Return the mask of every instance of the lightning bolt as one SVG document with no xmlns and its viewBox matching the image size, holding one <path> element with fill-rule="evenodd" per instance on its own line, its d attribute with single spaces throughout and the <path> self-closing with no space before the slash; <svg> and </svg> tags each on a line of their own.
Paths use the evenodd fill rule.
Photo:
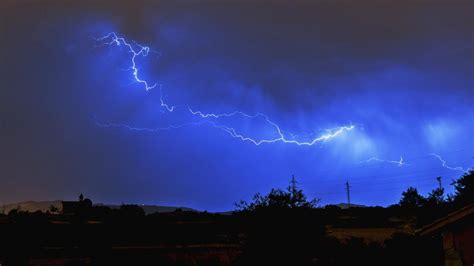
<svg viewBox="0 0 474 266">
<path fill-rule="evenodd" d="M 131 56 L 131 65 L 129 69 L 132 70 L 133 77 L 136 82 L 142 84 L 145 90 L 148 91 L 158 86 L 160 90 L 160 105 L 166 112 L 174 112 L 179 107 L 184 107 L 192 115 L 203 121 L 199 122 L 186 123 L 178 125 L 172 125 L 165 127 L 156 128 L 136 127 L 118 123 L 105 123 L 95 120 L 96 125 L 101 127 L 116 128 L 124 128 L 129 130 L 154 132 L 180 128 L 186 126 L 207 124 L 224 131 L 234 138 L 240 139 L 242 141 L 252 143 L 257 146 L 266 143 L 275 143 L 279 142 L 287 144 L 292 144 L 300 146 L 311 146 L 320 143 L 326 142 L 341 135 L 346 132 L 351 131 L 355 128 L 355 125 L 348 125 L 326 130 L 326 133 L 308 140 L 298 140 L 285 136 L 279 125 L 271 120 L 268 116 L 262 113 L 250 114 L 240 111 L 219 114 L 213 113 L 206 113 L 181 105 L 177 106 L 166 103 L 163 96 L 163 92 L 161 84 L 156 83 L 151 85 L 145 80 L 140 78 L 139 73 L 139 69 L 135 60 L 139 56 L 147 57 L 150 51 L 148 46 L 141 45 L 135 42 L 129 42 L 123 37 L 119 37 L 115 32 L 111 32 L 101 38 L 92 38 L 101 45 L 116 46 L 126 47 Z M 252 119 L 261 118 L 270 127 L 274 130 L 276 137 L 268 139 L 256 139 L 238 132 L 235 128 L 219 123 L 218 119 L 228 117 L 240 117 L 244 119 Z"/>
<path fill-rule="evenodd" d="M 168 105 L 163 99 L 163 92 L 161 84 L 160 85 L 160 106 L 164 108 L 169 112 L 173 112 L 177 106 Z"/>
<path fill-rule="evenodd" d="M 352 131 L 355 127 L 354 125 L 344 126 L 332 129 L 327 130 L 328 133 L 324 134 L 309 141 L 300 141 L 292 139 L 288 139 L 283 133 L 280 127 L 274 122 L 270 120 L 268 116 L 262 113 L 258 113 L 254 115 L 250 115 L 246 113 L 240 111 L 236 111 L 229 113 L 218 114 L 210 113 L 204 113 L 200 111 L 194 111 L 190 108 L 188 108 L 189 112 L 202 118 L 212 118 L 216 119 L 224 117 L 230 117 L 234 116 L 239 115 L 246 118 L 255 118 L 262 117 L 267 124 L 274 128 L 276 133 L 277 133 L 278 137 L 272 139 L 268 139 L 256 140 L 238 133 L 234 128 L 221 125 L 214 124 L 214 126 L 223 130 L 231 136 L 235 138 L 241 139 L 243 141 L 248 141 L 258 146 L 263 143 L 272 143 L 279 142 L 295 144 L 301 146 L 311 146 L 319 142 L 324 142 L 336 137 L 346 131 Z"/>
<path fill-rule="evenodd" d="M 440 155 L 433 153 L 432 153 L 428 155 L 435 157 L 442 163 L 442 167 L 443 167 L 450 170 L 463 172 L 467 172 L 467 169 L 462 168 L 464 167 L 457 166 L 459 167 L 454 167 L 448 166 L 446 162 Z"/>
<path fill-rule="evenodd" d="M 266 139 L 256 140 L 250 137 L 248 137 L 238 133 L 234 128 L 223 125 L 214 124 L 215 127 L 223 130 L 233 137 L 241 140 L 250 142 L 258 146 L 264 143 L 273 143 L 280 142 L 290 144 L 295 144 L 299 146 L 311 146 L 317 143 L 329 141 L 329 140 L 334 138 L 346 131 L 350 131 L 356 127 L 354 125 L 339 127 L 334 129 L 328 130 L 330 132 L 320 136 L 309 141 L 301 141 L 288 139 L 284 136 L 279 127 L 275 123 L 274 125 L 278 133 L 278 137 L 271 139 Z"/>
<path fill-rule="evenodd" d="M 359 163 L 364 163 L 377 162 L 388 163 L 398 165 L 396 166 L 401 167 L 405 165 L 409 166 L 408 165 L 410 164 L 405 163 L 403 158 L 401 155 L 400 160 L 397 161 L 393 160 L 386 160 L 374 157 L 370 158 L 367 160 L 361 162 Z"/>
<path fill-rule="evenodd" d="M 209 123 L 209 121 L 192 122 L 179 124 L 177 125 L 171 125 L 163 127 L 157 127 L 153 128 L 145 127 L 137 127 L 131 126 L 127 124 L 118 123 L 104 122 L 97 120 L 94 116 L 92 119 L 97 126 L 105 128 L 122 128 L 133 131 L 143 131 L 151 133 L 168 130 L 174 129 L 178 129 L 183 127 L 192 126 L 197 126 L 202 125 L 206 123 Z"/>
<path fill-rule="evenodd" d="M 137 56 L 147 57 L 150 51 L 150 48 L 139 44 L 134 42 L 135 46 L 139 48 L 137 52 L 130 43 L 126 41 L 124 37 L 118 37 L 115 32 L 111 32 L 104 36 L 99 38 L 94 38 L 97 42 L 108 45 L 124 46 L 128 48 L 128 51 L 132 54 L 131 61 L 131 65 L 129 69 L 131 69 L 134 78 L 137 83 L 143 84 L 146 91 L 150 90 L 156 87 L 158 84 L 149 85 L 147 81 L 140 79 L 138 74 L 139 70 L 137 66 L 136 61 Z"/>
</svg>

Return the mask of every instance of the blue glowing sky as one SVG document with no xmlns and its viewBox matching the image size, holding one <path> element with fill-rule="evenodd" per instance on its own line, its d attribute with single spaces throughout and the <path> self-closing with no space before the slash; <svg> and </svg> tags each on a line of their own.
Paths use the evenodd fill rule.
<svg viewBox="0 0 474 266">
<path fill-rule="evenodd" d="M 354 203 L 385 206 L 397 202 L 403 189 L 414 185 L 424 194 L 437 186 L 436 176 L 441 176 L 449 193 L 448 183 L 474 164 L 474 72 L 473 1 L 363 1 L 356 3 L 346 1 L 276 2 L 230 1 L 225 3 L 186 1 L 138 1 L 132 5 L 121 1 L 84 2 L 50 1 L 46 3 L 31 1 L 4 1 L 0 10 L 0 83 L 0 203 L 28 200 L 72 199 L 81 192 L 96 202 L 176 205 L 216 211 L 232 209 L 233 203 L 274 187 L 286 188 L 293 173 L 309 197 L 322 198 L 322 204 L 346 202 L 345 181 L 352 183 L 351 198 Z M 143 46 L 149 47 L 144 57 L 140 53 L 135 59 L 138 76 L 133 76 L 131 49 L 138 53 Z M 117 46 L 110 31 L 125 39 L 132 47 Z M 219 118 L 203 118 L 204 114 L 230 114 Z M 149 90 L 136 79 L 148 82 Z"/>
</svg>

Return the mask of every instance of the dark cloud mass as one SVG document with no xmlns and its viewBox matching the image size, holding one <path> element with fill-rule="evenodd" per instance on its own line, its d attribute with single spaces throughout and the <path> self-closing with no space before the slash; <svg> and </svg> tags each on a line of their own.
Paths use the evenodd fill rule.
<svg viewBox="0 0 474 266">
<path fill-rule="evenodd" d="M 72 198 L 81 191 L 97 201 L 115 203 L 128 202 L 181 205 L 202 209 L 223 210 L 231 208 L 233 203 L 256 192 L 264 192 L 273 187 L 286 187 L 291 173 L 299 178 L 301 187 L 312 197 L 321 197 L 324 203 L 337 203 L 345 200 L 343 183 L 349 179 L 353 184 L 353 199 L 356 203 L 385 205 L 395 203 L 403 189 L 412 184 L 425 193 L 437 185 L 435 176 L 445 176 L 446 183 L 461 173 L 441 167 L 441 162 L 429 154 L 436 151 L 451 165 L 467 168 L 473 165 L 474 99 L 474 5 L 472 1 L 406 1 L 97 1 L 1 1 L 0 11 L 0 203 L 32 199 Z M 154 133 L 96 126 L 93 118 L 140 127 L 157 127 L 189 121 L 189 116 L 160 112 L 160 90 L 144 91 L 127 70 L 130 56 L 122 49 L 98 46 L 94 39 L 111 31 L 148 46 L 153 50 L 147 58 L 139 58 L 140 74 L 149 81 L 162 83 L 165 100 L 172 104 L 184 104 L 203 111 L 219 113 L 237 110 L 266 113 L 290 136 L 303 139 L 322 134 L 325 129 L 353 123 L 357 129 L 324 144 L 308 147 L 279 143 L 256 146 L 231 137 L 224 131 L 204 125 Z M 276 133 L 260 121 L 226 120 L 242 132 L 257 138 L 271 136 Z M 372 157 L 398 161 L 402 155 L 408 165 L 401 167 L 388 163 L 359 163 Z"/>
</svg>

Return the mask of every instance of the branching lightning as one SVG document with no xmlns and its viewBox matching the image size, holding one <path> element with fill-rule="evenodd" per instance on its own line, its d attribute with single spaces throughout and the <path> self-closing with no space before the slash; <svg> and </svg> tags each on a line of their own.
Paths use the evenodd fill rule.
<svg viewBox="0 0 474 266">
<path fill-rule="evenodd" d="M 460 166 L 456 167 L 452 167 L 447 165 L 446 161 L 439 155 L 434 153 L 429 154 L 429 155 L 435 157 L 442 163 L 442 167 L 443 167 L 450 170 L 463 172 L 467 172 L 468 170 Z"/>
<path fill-rule="evenodd" d="M 352 130 L 355 126 L 352 125 L 348 126 L 340 127 L 335 129 L 329 130 L 329 132 L 311 140 L 312 141 L 301 141 L 288 139 L 284 136 L 279 127 L 275 123 L 274 125 L 277 131 L 279 136 L 275 138 L 271 139 L 266 139 L 256 140 L 238 133 L 234 128 L 223 125 L 220 125 L 212 123 L 215 127 L 223 130 L 233 137 L 241 140 L 250 142 L 258 146 L 259 145 L 265 143 L 273 143 L 280 142 L 292 144 L 295 144 L 299 146 L 311 146 L 317 143 L 328 141 L 336 137 L 346 131 Z"/>
<path fill-rule="evenodd" d="M 130 68 L 132 71 L 133 76 L 136 82 L 140 83 L 144 85 L 145 90 L 150 90 L 156 87 L 158 84 L 149 85 L 147 81 L 140 79 L 138 74 L 139 70 L 135 61 L 137 56 L 147 57 L 149 53 L 150 49 L 149 47 L 141 45 L 137 43 L 133 43 L 139 48 L 138 53 L 133 47 L 133 46 L 122 37 L 118 37 L 115 32 L 111 32 L 104 36 L 99 38 L 95 38 L 96 41 L 101 43 L 101 44 L 123 46 L 127 47 L 129 52 L 132 54 L 131 60 L 131 64 Z"/>
<path fill-rule="evenodd" d="M 97 126 L 105 128 L 122 128 L 133 131 L 143 131 L 151 133 L 168 130 L 175 129 L 177 129 L 188 126 L 197 126 L 202 125 L 206 123 L 210 123 L 208 121 L 192 122 L 175 125 L 171 125 L 163 127 L 157 127 L 153 128 L 145 127 L 137 127 L 131 126 L 127 124 L 102 122 L 93 117 L 93 120 Z"/>
<path fill-rule="evenodd" d="M 402 155 L 400 158 L 401 159 L 397 161 L 393 160 L 386 160 L 374 157 L 370 158 L 367 160 L 360 162 L 363 163 L 378 162 L 394 164 L 398 166 L 398 167 L 407 166 L 410 164 L 405 163 Z"/>
<path fill-rule="evenodd" d="M 274 122 L 266 115 L 262 113 L 250 114 L 240 111 L 236 111 L 228 113 L 214 114 L 216 113 L 207 113 L 184 106 L 187 111 L 195 117 L 202 120 L 199 122 L 187 123 L 159 128 L 151 128 L 133 127 L 125 124 L 115 123 L 102 123 L 96 120 L 94 121 L 98 126 L 103 127 L 125 128 L 129 130 L 154 132 L 179 128 L 184 126 L 208 124 L 229 134 L 231 137 L 239 139 L 242 141 L 252 143 L 257 146 L 266 143 L 274 143 L 279 142 L 287 144 L 294 144 L 300 146 L 311 146 L 319 143 L 323 143 L 339 136 L 348 131 L 354 130 L 355 126 L 351 124 L 327 130 L 327 133 L 321 135 L 308 140 L 297 140 L 294 138 L 289 138 L 284 134 L 279 125 Z M 140 78 L 139 69 L 136 62 L 136 57 L 141 56 L 145 57 L 150 53 L 150 48 L 139 44 L 135 42 L 130 43 L 124 38 L 118 36 L 114 31 L 100 38 L 94 38 L 95 41 L 102 45 L 112 46 L 113 45 L 126 47 L 131 55 L 131 65 L 129 69 L 132 70 L 133 77 L 136 82 L 142 84 L 145 90 L 148 91 L 158 86 L 160 90 L 160 105 L 166 112 L 174 112 L 179 106 L 170 105 L 164 101 L 162 86 L 156 83 L 152 85 L 145 80 Z M 219 118 L 228 118 L 230 117 L 240 117 L 246 119 L 253 119 L 260 118 L 274 130 L 276 137 L 268 139 L 256 139 L 238 132 L 235 128 L 219 123 Z M 402 159 L 399 166 L 404 164 Z"/>
<path fill-rule="evenodd" d="M 246 118 L 255 118 L 262 117 L 267 124 L 274 128 L 276 133 L 277 133 L 278 137 L 272 139 L 268 139 L 256 140 L 238 133 L 234 128 L 222 125 L 213 124 L 214 126 L 223 130 L 230 134 L 232 137 L 237 138 L 243 141 L 248 141 L 256 145 L 259 145 L 263 143 L 272 143 L 279 142 L 295 144 L 301 146 L 311 146 L 315 144 L 320 142 L 324 142 L 336 137 L 344 132 L 353 130 L 355 127 L 354 125 L 344 126 L 328 130 L 327 129 L 328 133 L 324 134 L 309 141 L 300 141 L 292 139 L 288 139 L 283 133 L 280 127 L 274 122 L 270 120 L 268 116 L 262 113 L 258 113 L 254 115 L 250 115 L 240 111 L 236 111 L 229 113 L 218 114 L 208 113 L 204 113 L 200 111 L 194 111 L 190 108 L 188 108 L 189 112 L 202 118 L 212 118 L 217 119 L 223 117 L 230 117 L 234 116 L 239 115 Z"/>
</svg>

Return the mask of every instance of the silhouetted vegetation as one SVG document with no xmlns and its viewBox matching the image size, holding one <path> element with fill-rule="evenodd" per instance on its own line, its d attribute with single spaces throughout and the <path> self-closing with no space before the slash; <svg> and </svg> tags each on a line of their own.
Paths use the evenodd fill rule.
<svg viewBox="0 0 474 266">
<path fill-rule="evenodd" d="M 413 187 L 409 187 L 407 190 L 402 193 L 402 197 L 399 203 L 400 206 L 405 208 L 412 209 L 420 208 L 421 207 L 425 204 L 426 200 L 423 196 L 418 193 L 417 189 Z"/>
<path fill-rule="evenodd" d="M 401 211 L 416 218 L 418 226 L 422 226 L 448 214 L 460 208 L 468 205 L 474 203 L 474 171 L 471 170 L 452 182 L 454 189 L 454 195 L 446 195 L 444 188 L 440 187 L 434 189 L 425 196 L 419 194 L 416 188 L 410 187 L 402 193 L 402 197 L 398 205 Z"/>
<path fill-rule="evenodd" d="M 236 204 L 237 209 L 241 211 L 257 211 L 263 209 L 275 209 L 279 210 L 297 208 L 315 208 L 319 203 L 321 199 L 315 199 L 308 201 L 306 196 L 301 189 L 295 187 L 288 187 L 286 191 L 279 189 L 272 189 L 269 194 L 265 195 L 261 195 L 260 193 L 255 194 L 251 202 L 247 202 L 243 200 Z"/>
<path fill-rule="evenodd" d="M 93 205 L 91 200 L 81 196 L 77 202 L 63 202 L 70 209 L 62 210 L 52 206 L 47 213 L 12 210 L 6 215 L 0 215 L 0 261 L 1 265 L 27 265 L 30 258 L 40 259 L 59 258 L 76 265 L 381 265 L 441 265 L 443 258 L 440 239 L 417 236 L 415 230 L 455 210 L 472 203 L 474 175 L 472 170 L 453 182 L 455 191 L 453 195 L 445 195 L 444 189 L 440 187 L 434 189 L 425 196 L 421 195 L 416 188 L 410 187 L 402 193 L 399 203 L 386 208 L 380 207 L 361 207 L 341 208 L 335 205 L 319 206 L 319 199 L 308 200 L 302 190 L 293 185 L 285 190 L 273 189 L 266 195 L 256 194 L 250 202 L 240 201 L 234 214 L 224 215 L 205 212 L 194 212 L 177 209 L 173 212 L 148 214 L 138 205 L 123 205 L 112 208 L 100 205 Z"/>
<path fill-rule="evenodd" d="M 464 174 L 463 176 L 456 180 L 452 183 L 455 189 L 455 194 L 453 198 L 454 202 L 460 206 L 466 206 L 466 205 L 474 203 L 474 170 L 470 170 L 469 172 Z"/>
<path fill-rule="evenodd" d="M 49 209 L 50 212 L 53 213 L 58 213 L 59 210 L 56 206 L 52 205 L 51 205 Z"/>
</svg>

